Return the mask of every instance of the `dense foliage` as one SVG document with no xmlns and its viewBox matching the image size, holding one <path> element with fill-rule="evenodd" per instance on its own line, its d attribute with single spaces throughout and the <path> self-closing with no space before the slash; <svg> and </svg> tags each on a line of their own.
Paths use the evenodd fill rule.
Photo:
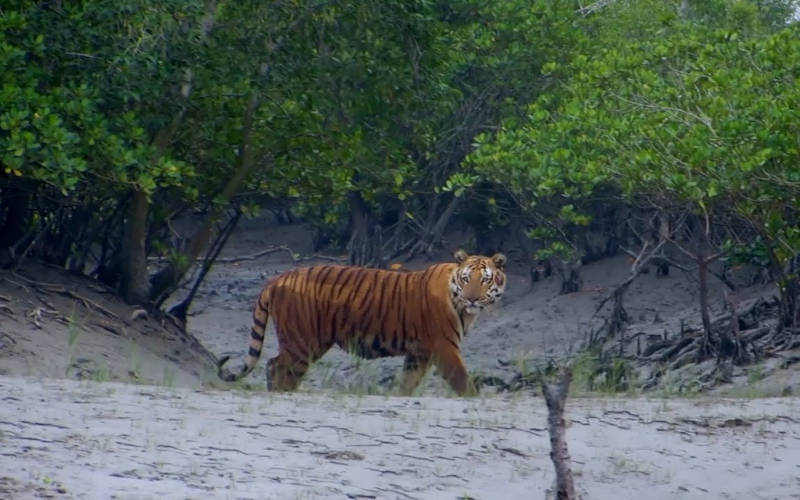
<svg viewBox="0 0 800 500">
<path fill-rule="evenodd" d="M 800 106 L 800 27 L 792 19 L 797 6 L 792 0 L 550 2 L 545 0 L 379 1 L 132 1 L 39 2 L 11 0 L 0 9 L 0 264 L 14 266 L 29 254 L 116 285 L 129 301 L 159 305 L 183 280 L 190 265 L 230 229 L 224 223 L 260 206 L 314 225 L 324 242 L 346 247 L 353 263 L 375 265 L 432 248 L 452 221 L 481 229 L 475 250 L 481 251 L 487 227 L 519 237 L 526 259 L 584 260 L 644 241 L 646 223 L 623 225 L 620 220 L 660 220 L 668 229 L 659 235 L 703 265 L 715 260 L 761 262 L 781 286 L 787 326 L 797 320 L 800 160 L 797 110 Z M 176 239 L 171 228 L 176 217 L 191 212 L 205 214 L 202 224 L 187 241 Z M 148 272 L 147 257 L 167 257 L 157 272 Z M 605 234 L 599 251 L 593 233 Z"/>
</svg>

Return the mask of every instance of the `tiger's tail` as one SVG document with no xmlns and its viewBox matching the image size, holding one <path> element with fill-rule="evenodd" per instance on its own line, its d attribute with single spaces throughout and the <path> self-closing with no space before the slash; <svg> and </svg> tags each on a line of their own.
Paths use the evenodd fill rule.
<svg viewBox="0 0 800 500">
<path fill-rule="evenodd" d="M 254 307 L 253 314 L 253 323 L 247 357 L 238 372 L 233 372 L 223 365 L 229 360 L 230 356 L 225 356 L 219 359 L 217 366 L 219 378 L 225 381 L 230 382 L 238 380 L 250 373 L 256 365 L 260 357 L 262 351 L 269 314 L 269 291 L 270 287 L 265 287 L 259 296 Z"/>
</svg>

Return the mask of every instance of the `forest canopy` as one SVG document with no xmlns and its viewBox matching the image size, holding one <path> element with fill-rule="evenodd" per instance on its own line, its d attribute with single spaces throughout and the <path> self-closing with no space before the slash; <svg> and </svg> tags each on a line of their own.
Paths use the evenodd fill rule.
<svg viewBox="0 0 800 500">
<path fill-rule="evenodd" d="M 283 220 L 303 220 L 316 229 L 320 243 L 346 248 L 351 264 L 379 266 L 432 250 L 450 223 L 476 229 L 475 251 L 487 251 L 482 235 L 501 230 L 521 243 L 523 261 L 582 261 L 632 248 L 670 248 L 695 260 L 702 272 L 714 261 L 759 263 L 780 286 L 784 324 L 797 326 L 800 166 L 800 29 L 794 0 L 601 0 L 596 2 L 532 0 L 464 1 L 167 1 L 136 0 L 34 1 L 8 0 L 0 10 L 0 265 L 12 267 L 33 256 L 115 286 L 128 302 L 158 307 L 183 282 L 193 261 L 216 252 L 240 216 L 271 209 Z M 176 238 L 172 226 L 177 217 L 201 213 L 202 222 L 188 239 Z M 148 273 L 148 258 L 161 257 L 165 264 Z"/>
</svg>

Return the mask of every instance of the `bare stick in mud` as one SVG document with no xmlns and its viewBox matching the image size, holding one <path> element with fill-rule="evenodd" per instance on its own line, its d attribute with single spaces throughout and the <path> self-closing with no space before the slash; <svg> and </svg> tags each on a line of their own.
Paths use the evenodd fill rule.
<svg viewBox="0 0 800 500">
<path fill-rule="evenodd" d="M 542 379 L 542 389 L 548 411 L 548 427 L 551 445 L 550 455 L 553 462 L 556 474 L 555 495 L 546 497 L 560 500 L 578 500 L 574 485 L 570 461 L 565 434 L 566 427 L 564 417 L 564 410 L 566 399 L 572 376 L 571 368 L 563 368 L 559 379 L 555 385 Z"/>
</svg>

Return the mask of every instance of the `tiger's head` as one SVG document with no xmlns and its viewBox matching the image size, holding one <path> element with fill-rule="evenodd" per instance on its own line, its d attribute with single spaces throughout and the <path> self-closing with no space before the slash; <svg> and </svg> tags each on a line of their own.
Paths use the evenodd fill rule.
<svg viewBox="0 0 800 500">
<path fill-rule="evenodd" d="M 449 285 L 452 299 L 457 309 L 465 311 L 470 314 L 476 314 L 481 310 L 492 304 L 503 295 L 506 281 L 506 276 L 503 269 L 507 259 L 504 254 L 498 253 L 490 258 L 478 255 L 469 255 L 462 250 L 458 250 L 454 255 L 456 261 L 458 265 L 451 276 Z"/>
</svg>

